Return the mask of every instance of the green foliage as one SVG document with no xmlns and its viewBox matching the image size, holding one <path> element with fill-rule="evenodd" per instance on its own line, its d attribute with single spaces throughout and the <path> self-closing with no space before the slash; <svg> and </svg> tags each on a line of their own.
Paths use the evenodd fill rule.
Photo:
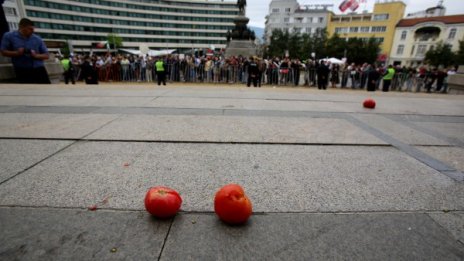
<svg viewBox="0 0 464 261">
<path fill-rule="evenodd" d="M 366 62 L 373 63 L 376 61 L 380 49 L 380 45 L 373 37 L 366 41 L 356 38 L 351 38 L 347 41 L 336 34 L 329 38 L 328 37 L 326 29 L 317 29 L 315 33 L 311 35 L 307 34 L 302 34 L 296 33 L 292 34 L 279 30 L 274 30 L 271 37 L 271 40 L 265 55 L 270 57 L 277 56 L 281 57 L 285 55 L 285 50 L 289 50 L 290 58 L 299 58 L 303 60 L 309 58 L 311 53 L 315 53 L 317 59 L 329 57 L 344 58 L 346 53 L 349 62 L 353 62 L 359 64 Z"/>
<path fill-rule="evenodd" d="M 425 56 L 425 61 L 431 65 L 435 66 L 437 67 L 441 65 L 445 67 L 452 65 L 456 62 L 456 54 L 452 52 L 451 45 L 447 44 L 443 44 L 443 42 L 439 42 L 436 46 L 428 51 Z"/>
<path fill-rule="evenodd" d="M 119 48 L 123 46 L 123 39 L 119 35 L 111 33 L 109 33 L 107 37 L 107 40 L 111 48 Z"/>
<path fill-rule="evenodd" d="M 464 65 L 464 39 L 463 41 L 459 41 L 459 50 L 457 51 L 456 58 L 456 64 L 459 65 Z"/>
</svg>

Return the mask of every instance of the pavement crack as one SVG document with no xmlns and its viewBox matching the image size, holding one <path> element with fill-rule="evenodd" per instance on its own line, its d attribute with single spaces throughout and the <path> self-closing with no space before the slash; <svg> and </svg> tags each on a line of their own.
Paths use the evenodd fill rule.
<svg viewBox="0 0 464 261">
<path fill-rule="evenodd" d="M 163 244 L 160 251 L 158 258 L 158 261 L 160 261 L 165 247 L 171 230 L 173 224 L 176 217 L 175 215 L 174 217 L 173 217 L 167 232 L 163 242 Z"/>
</svg>

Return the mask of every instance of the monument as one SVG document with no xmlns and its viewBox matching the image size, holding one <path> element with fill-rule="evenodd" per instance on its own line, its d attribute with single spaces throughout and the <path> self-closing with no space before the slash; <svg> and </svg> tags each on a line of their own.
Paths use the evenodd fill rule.
<svg viewBox="0 0 464 261">
<path fill-rule="evenodd" d="M 257 50 L 256 46 L 254 42 L 255 38 L 255 33 L 247 27 L 249 20 L 245 15 L 246 0 L 238 0 L 237 5 L 239 9 L 239 15 L 234 18 L 234 22 L 235 26 L 233 30 L 227 32 L 227 45 L 225 53 L 225 57 L 237 56 L 241 55 L 246 57 L 253 56 L 257 54 Z"/>
</svg>

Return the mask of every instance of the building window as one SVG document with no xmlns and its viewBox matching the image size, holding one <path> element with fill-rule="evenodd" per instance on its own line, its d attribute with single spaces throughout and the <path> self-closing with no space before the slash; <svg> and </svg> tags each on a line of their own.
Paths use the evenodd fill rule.
<svg viewBox="0 0 464 261">
<path fill-rule="evenodd" d="M 288 13 L 292 12 L 291 11 L 291 8 L 285 8 L 285 12 Z"/>
<path fill-rule="evenodd" d="M 402 55 L 404 51 L 404 45 L 399 45 L 397 51 L 397 55 Z"/>
<path fill-rule="evenodd" d="M 373 26 L 371 30 L 371 32 L 385 32 L 386 30 L 386 26 Z"/>
<path fill-rule="evenodd" d="M 287 23 L 289 22 L 289 18 L 284 18 L 284 22 Z"/>
<path fill-rule="evenodd" d="M 407 36 L 407 31 L 402 31 L 401 38 L 401 40 L 405 40 Z"/>
<path fill-rule="evenodd" d="M 413 56 L 415 49 L 415 45 L 413 45 L 411 51 L 411 56 Z"/>
<path fill-rule="evenodd" d="M 379 21 L 388 20 L 389 18 L 389 14 L 376 14 L 375 16 L 374 14 L 373 20 L 375 21 Z"/>
<path fill-rule="evenodd" d="M 454 28 L 452 30 L 451 28 L 448 38 L 449 39 L 451 40 L 455 38 L 457 30 L 458 29 Z"/>
<path fill-rule="evenodd" d="M 311 34 L 312 32 L 312 28 L 306 28 L 306 33 Z"/>
<path fill-rule="evenodd" d="M 421 56 L 425 55 L 425 54 L 427 50 L 427 45 L 419 45 L 418 48 L 417 52 L 417 56 Z"/>
<path fill-rule="evenodd" d="M 362 33 L 369 33 L 370 29 L 370 27 L 361 27 L 360 30 Z"/>
<path fill-rule="evenodd" d="M 350 27 L 350 33 L 357 33 L 359 29 L 359 27 Z"/>
<path fill-rule="evenodd" d="M 2 8 L 4 9 L 4 12 L 6 16 L 17 16 L 17 13 L 15 8 L 7 7 Z M 1 5 L 0 7 L 1 9 Z"/>
<path fill-rule="evenodd" d="M 324 22 L 324 18 L 323 17 L 319 17 L 319 23 L 323 23 Z"/>
<path fill-rule="evenodd" d="M 279 13 L 280 10 L 278 8 L 274 8 L 273 10 L 272 8 L 272 13 Z"/>
<path fill-rule="evenodd" d="M 313 23 L 313 17 L 308 17 L 307 19 L 307 23 Z"/>
<path fill-rule="evenodd" d="M 340 34 L 349 32 L 348 31 L 348 27 L 336 27 L 335 29 L 335 33 Z"/>
</svg>

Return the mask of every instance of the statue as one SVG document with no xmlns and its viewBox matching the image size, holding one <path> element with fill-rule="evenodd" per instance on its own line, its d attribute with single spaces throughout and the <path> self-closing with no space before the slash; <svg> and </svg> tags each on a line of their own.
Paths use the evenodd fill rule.
<svg viewBox="0 0 464 261">
<path fill-rule="evenodd" d="M 238 8 L 239 6 L 239 10 L 240 14 L 244 15 L 245 13 L 246 0 L 238 0 L 237 3 Z"/>
</svg>

